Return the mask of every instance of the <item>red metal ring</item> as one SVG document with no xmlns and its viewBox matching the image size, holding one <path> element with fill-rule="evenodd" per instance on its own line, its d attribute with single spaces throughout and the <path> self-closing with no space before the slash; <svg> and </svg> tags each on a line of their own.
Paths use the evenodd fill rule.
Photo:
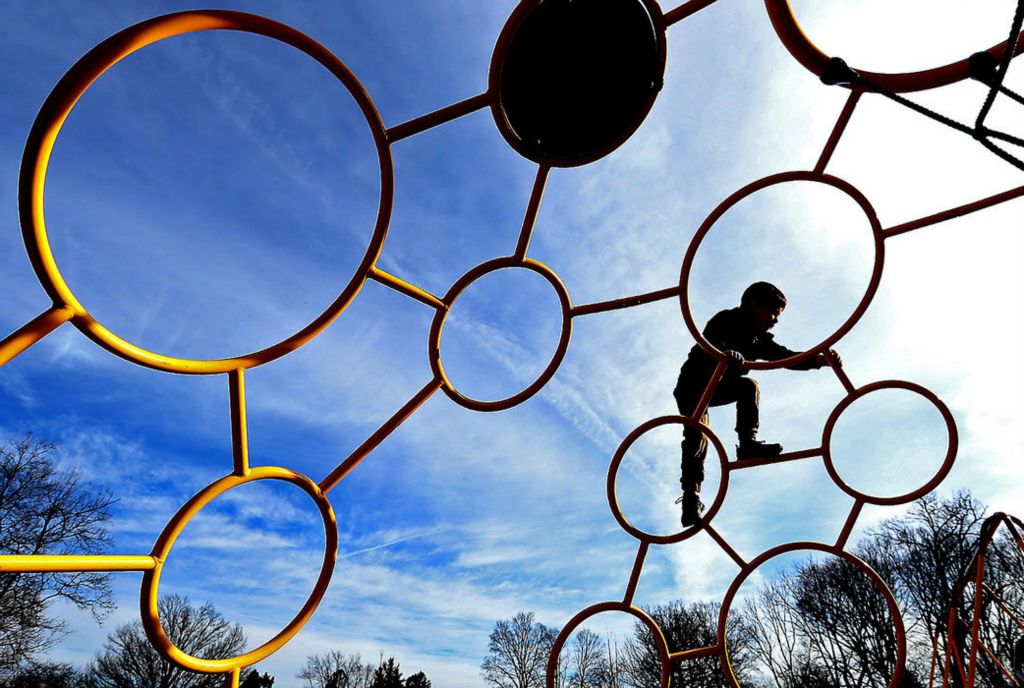
<svg viewBox="0 0 1024 688">
<path fill-rule="evenodd" d="M 831 57 L 821 51 L 803 32 L 787 0 L 765 0 L 766 8 L 776 34 L 793 57 L 812 73 L 820 78 Z M 967 58 L 956 62 L 923 71 L 901 73 L 878 73 L 856 69 L 862 77 L 891 91 L 901 93 L 924 90 L 948 85 L 969 77 L 969 62 Z M 997 56 L 1001 56 L 1006 49 L 1007 40 L 987 50 Z M 1024 41 L 1018 41 L 1015 56 L 1024 51 Z"/>
<path fill-rule="evenodd" d="M 825 466 L 832 480 L 847 494 L 864 502 L 877 505 L 897 505 L 912 501 L 932 491 L 944 479 L 951 469 L 955 460 L 958 446 L 958 433 L 954 419 L 947 406 L 930 390 L 914 383 L 896 380 L 886 380 L 877 382 L 858 388 L 843 399 L 834 409 L 827 420 L 822 435 L 822 450 Z M 841 478 L 834 465 L 830 445 L 831 439 L 835 424 L 842 413 L 856 400 L 878 389 L 902 389 L 919 394 L 932 403 L 941 414 L 946 424 L 948 435 L 947 451 L 942 464 L 937 473 L 923 486 L 903 495 L 892 497 L 879 497 L 864 493 L 854 488 Z"/>
<path fill-rule="evenodd" d="M 889 609 L 896 630 L 897 654 L 895 670 L 887 688 L 897 688 L 904 672 L 907 653 L 907 646 L 905 626 L 899 606 L 892 592 L 882 578 L 865 562 L 854 555 L 834 546 L 821 543 L 804 541 L 783 544 L 767 550 L 744 566 L 727 591 L 720 610 L 718 626 L 718 647 L 721 648 L 720 657 L 724 675 L 733 687 L 740 688 L 737 678 L 733 672 L 729 661 L 726 628 L 729 612 L 737 591 L 755 569 L 770 559 L 783 554 L 801 550 L 812 550 L 827 553 L 847 560 L 861 571 L 869 576 L 877 590 L 881 593 Z"/>
<path fill-rule="evenodd" d="M 758 370 L 784 368 L 801 363 L 826 350 L 848 333 L 864 313 L 872 300 L 880 282 L 884 261 L 884 235 L 875 211 L 863 194 L 846 181 L 830 175 L 809 171 L 792 171 L 769 176 L 748 184 L 731 195 L 712 211 L 696 232 L 685 254 L 680 277 L 680 304 L 683 317 L 687 327 L 699 346 L 717 361 L 724 361 L 724 354 L 707 341 L 694 321 L 689 304 L 689 280 L 695 255 L 700 245 L 715 223 L 733 206 L 746 197 L 762 189 L 773 185 L 797 181 L 808 181 L 826 184 L 846 193 L 862 208 L 870 223 L 874 241 L 875 257 L 870 281 L 862 299 L 850 317 L 833 333 L 816 346 L 794 356 L 774 361 L 745 361 L 743 369 Z"/>
<path fill-rule="evenodd" d="M 654 637 L 662 667 L 660 688 L 668 688 L 671 676 L 671 663 L 667 646 L 667 642 L 661 629 L 657 624 L 647 613 L 640 609 L 621 602 L 603 602 L 588 607 L 575 615 L 560 631 L 553 645 L 547 666 L 546 677 L 546 688 L 555 688 L 555 674 L 557 670 L 557 661 L 564 644 L 573 631 L 585 620 L 602 612 L 615 611 L 628 613 L 638 619 L 648 627 Z"/>
<path fill-rule="evenodd" d="M 437 311 L 433 319 L 428 340 L 428 354 L 430 366 L 436 378 L 441 381 L 442 390 L 455 402 L 469 409 L 488 412 L 508 409 L 526 400 L 538 392 L 552 377 L 563 359 L 568 348 L 571 332 L 571 302 L 565 286 L 552 270 L 540 262 L 527 258 L 504 257 L 490 260 L 475 267 L 458 279 L 442 299 L 446 307 Z M 493 401 L 484 401 L 471 398 L 459 392 L 450 381 L 444 371 L 440 358 L 440 339 L 445 320 L 458 296 L 472 283 L 486 274 L 505 268 L 521 268 L 530 270 L 542 276 L 554 289 L 559 299 L 562 312 L 562 327 L 558 344 L 548 364 L 535 381 L 523 390 L 504 399 Z"/>
<path fill-rule="evenodd" d="M 672 544 L 689 538 L 703 529 L 704 525 L 712 520 L 722 505 L 727 491 L 729 478 L 728 459 L 724 447 L 718 437 L 709 429 L 691 416 L 661 416 L 648 421 L 632 431 L 622 442 L 612 458 L 608 473 L 606 490 L 609 504 L 614 517 L 621 527 L 640 541 L 658 544 Z M 679 424 L 696 428 L 702 432 L 714 446 L 721 464 L 721 480 L 714 500 L 698 524 L 671 535 L 656 535 L 647 533 L 632 525 L 624 515 L 618 505 L 615 486 L 618 470 L 622 460 L 633 443 L 642 435 L 652 429 L 669 424 Z"/>
</svg>

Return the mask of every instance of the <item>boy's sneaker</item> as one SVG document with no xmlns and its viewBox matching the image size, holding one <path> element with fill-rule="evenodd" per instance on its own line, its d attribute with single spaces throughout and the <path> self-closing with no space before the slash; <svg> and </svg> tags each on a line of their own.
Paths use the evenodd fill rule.
<svg viewBox="0 0 1024 688">
<path fill-rule="evenodd" d="M 778 443 L 769 443 L 759 440 L 748 440 L 740 442 L 736 447 L 736 457 L 741 460 L 746 459 L 774 458 L 780 455 L 783 449 L 782 445 Z"/>
<path fill-rule="evenodd" d="M 682 503 L 682 508 L 681 523 L 684 528 L 688 528 L 699 524 L 705 507 L 695 492 L 684 492 L 683 495 L 675 500 L 676 504 Z"/>
</svg>

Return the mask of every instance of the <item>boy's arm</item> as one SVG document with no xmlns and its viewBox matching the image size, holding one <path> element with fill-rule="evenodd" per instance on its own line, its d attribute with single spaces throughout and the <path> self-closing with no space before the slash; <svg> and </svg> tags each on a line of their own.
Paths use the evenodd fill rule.
<svg viewBox="0 0 1024 688">
<path fill-rule="evenodd" d="M 779 360 L 797 355 L 801 352 L 791 350 L 775 341 L 771 334 L 766 334 L 759 343 L 759 358 L 770 361 Z M 789 370 L 812 370 L 821 368 L 830 365 L 827 358 L 824 354 L 820 353 L 798 364 L 787 366 Z"/>
</svg>

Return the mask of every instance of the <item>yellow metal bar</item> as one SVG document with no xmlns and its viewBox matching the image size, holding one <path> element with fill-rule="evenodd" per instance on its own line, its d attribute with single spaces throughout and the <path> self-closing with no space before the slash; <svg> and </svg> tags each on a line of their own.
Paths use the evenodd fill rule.
<svg viewBox="0 0 1024 688">
<path fill-rule="evenodd" d="M 515 258 L 521 260 L 525 259 L 536 221 L 537 216 L 550 170 L 550 166 L 541 164 L 538 168 L 517 244 L 514 254 Z"/>
<path fill-rule="evenodd" d="M 52 572 L 115 571 L 147 571 L 156 568 L 158 561 L 156 557 L 145 555 L 140 556 L 134 555 L 0 555 L 0 572 L 9 573 Z"/>
<path fill-rule="evenodd" d="M 229 373 L 230 406 L 232 442 L 234 470 L 235 474 L 241 476 L 249 475 L 250 471 L 249 463 L 244 375 L 244 369 L 239 368 Z"/>
<path fill-rule="evenodd" d="M 238 688 L 240 679 L 240 668 L 236 667 L 225 674 L 225 688 Z"/>
<path fill-rule="evenodd" d="M 432 294 L 372 265 L 368 276 L 375 281 L 383 285 L 388 286 L 416 300 L 426 304 L 436 309 L 443 310 L 447 309 L 447 305 L 440 299 Z"/>
<path fill-rule="evenodd" d="M 319 488 L 325 494 L 342 481 L 346 475 L 350 472 L 402 423 L 408 418 L 442 386 L 438 379 L 432 379 L 422 389 L 344 460 L 326 477 L 319 484 Z"/>
<path fill-rule="evenodd" d="M 60 307 L 55 306 L 41 314 L 0 342 L 0 366 L 2 366 L 47 335 L 60 325 L 72 319 L 75 313 L 74 309 L 68 306 Z"/>
</svg>

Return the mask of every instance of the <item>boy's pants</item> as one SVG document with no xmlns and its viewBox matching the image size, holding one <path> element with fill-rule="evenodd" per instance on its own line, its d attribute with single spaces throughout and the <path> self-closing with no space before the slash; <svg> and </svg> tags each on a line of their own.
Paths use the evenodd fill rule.
<svg viewBox="0 0 1024 688">
<path fill-rule="evenodd" d="M 736 403 L 736 432 L 741 442 L 755 439 L 759 426 L 759 407 L 760 395 L 757 380 L 746 376 L 728 375 L 721 380 L 708 406 L 719 406 Z M 707 439 L 700 429 L 686 425 L 683 432 L 681 471 L 680 483 L 683 491 L 699 492 L 704 478 L 704 467 L 707 451 Z M 702 386 L 680 384 L 675 391 L 675 396 L 681 416 L 691 416 L 704 390 Z M 708 425 L 708 414 L 706 409 L 700 418 L 700 424 Z"/>
</svg>

